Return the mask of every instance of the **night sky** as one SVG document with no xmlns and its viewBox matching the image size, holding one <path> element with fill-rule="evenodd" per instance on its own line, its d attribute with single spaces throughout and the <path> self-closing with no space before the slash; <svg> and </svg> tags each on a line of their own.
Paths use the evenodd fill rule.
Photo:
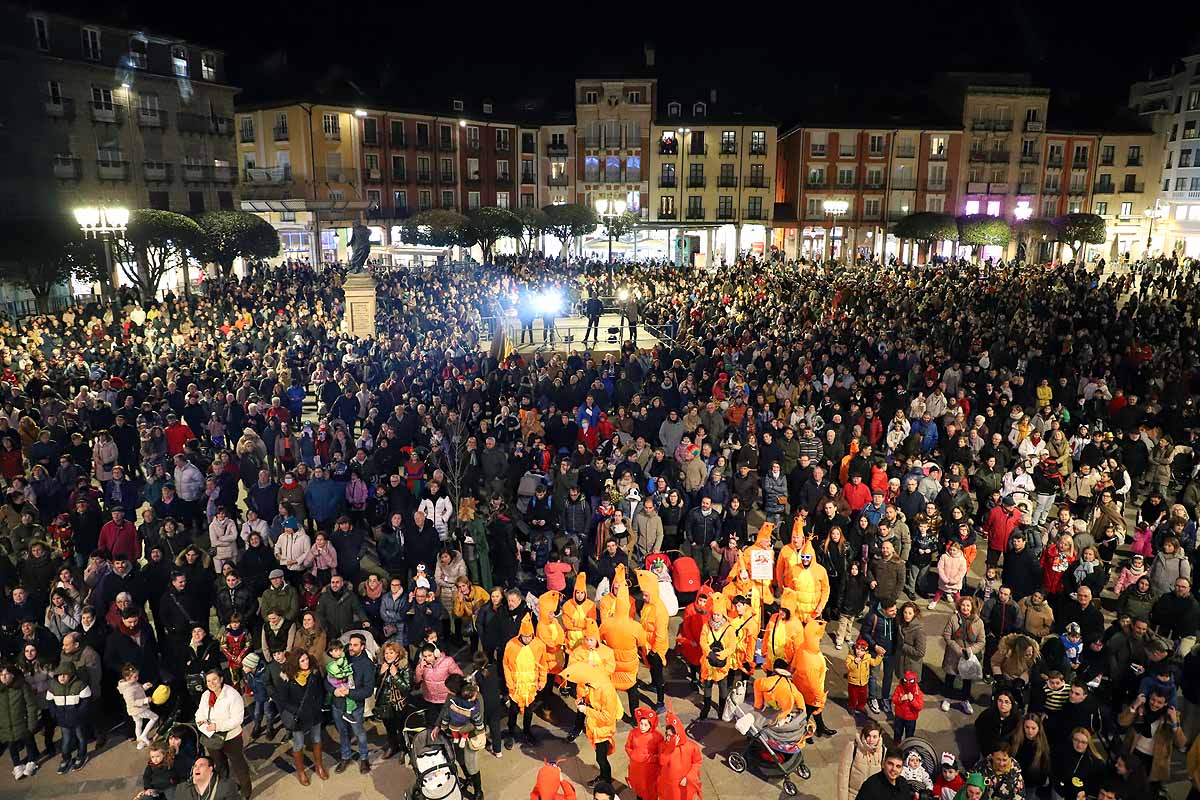
<svg viewBox="0 0 1200 800">
<path fill-rule="evenodd" d="M 785 123 L 822 97 L 840 97 L 842 105 L 869 107 L 879 88 L 896 98 L 918 94 L 933 74 L 949 71 L 1023 71 L 1055 90 L 1051 111 L 1112 109 L 1124 104 L 1130 82 L 1167 70 L 1175 59 L 1200 49 L 1200 5 L 1189 3 L 1161 7 L 1045 2 L 802 3 L 708 2 L 496 2 L 481 4 L 442 2 L 201 0 L 193 4 L 155 0 L 45 0 L 44 7 L 111 23 L 155 30 L 227 50 L 230 78 L 252 98 L 281 97 L 331 71 L 354 79 L 369 94 L 441 106 L 450 94 L 494 98 L 498 104 L 537 97 L 541 107 L 569 110 L 573 77 L 640 60 L 643 41 L 653 40 L 663 85 L 700 89 L 717 88 L 723 98 L 742 107 L 763 109 Z"/>
</svg>

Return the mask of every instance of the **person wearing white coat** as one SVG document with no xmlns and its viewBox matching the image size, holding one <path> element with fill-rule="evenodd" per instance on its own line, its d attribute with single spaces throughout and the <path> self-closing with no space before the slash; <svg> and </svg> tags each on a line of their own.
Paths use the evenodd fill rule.
<svg viewBox="0 0 1200 800">
<path fill-rule="evenodd" d="M 221 574 L 223 564 L 227 561 L 236 561 L 238 532 L 236 523 L 230 518 L 226 509 L 222 507 L 217 509 L 217 513 L 210 522 L 208 532 L 213 558 L 213 565 L 217 574 Z"/>
<path fill-rule="evenodd" d="M 306 570 L 302 561 L 311 548 L 312 542 L 307 534 L 289 525 L 285 525 L 284 530 L 275 544 L 274 553 L 278 562 L 288 573 L 294 585 L 300 586 L 302 573 Z"/>
<path fill-rule="evenodd" d="M 251 796 L 252 788 L 250 772 L 244 753 L 242 736 L 245 702 L 240 692 L 225 683 L 220 671 L 215 669 L 205 674 L 206 691 L 202 694 L 195 715 L 195 721 L 203 744 L 218 773 L 231 774 L 238 786 L 241 796 L 246 800 Z"/>
<path fill-rule="evenodd" d="M 428 496 L 421 500 L 418 506 L 418 510 L 423 511 L 428 519 L 432 521 L 440 541 L 445 541 L 449 534 L 448 527 L 454 513 L 453 503 L 448 496 L 444 495 L 432 497 Z M 437 484 L 430 484 L 431 495 L 437 491 Z"/>
</svg>

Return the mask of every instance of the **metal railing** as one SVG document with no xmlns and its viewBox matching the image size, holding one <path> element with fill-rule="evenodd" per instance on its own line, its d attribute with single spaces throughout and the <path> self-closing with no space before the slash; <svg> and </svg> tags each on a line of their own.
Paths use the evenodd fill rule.
<svg viewBox="0 0 1200 800">
<path fill-rule="evenodd" d="M 548 157 L 567 157 L 569 150 L 568 145 L 564 144 L 547 143 L 546 148 L 546 153 Z"/>
<path fill-rule="evenodd" d="M 719 146 L 719 155 L 737 155 L 738 151 L 738 146 L 736 142 L 721 142 Z"/>
<path fill-rule="evenodd" d="M 743 211 L 742 218 L 748 220 L 766 220 L 767 216 L 766 209 L 761 207 L 757 208 L 749 207 Z"/>
<path fill-rule="evenodd" d="M 171 165 L 160 161 L 146 161 L 142 163 L 145 180 L 149 182 L 169 182 L 171 179 Z"/>
<path fill-rule="evenodd" d="M 61 97 L 47 96 L 45 103 L 45 109 L 48 116 L 70 120 L 75 118 L 75 103 L 73 99 L 65 97 Z"/>
<path fill-rule="evenodd" d="M 752 175 L 744 178 L 744 186 L 747 188 L 770 188 L 770 178 L 765 176 L 758 176 Z"/>
<path fill-rule="evenodd" d="M 124 160 L 108 159 L 97 159 L 98 177 L 102 180 L 127 180 L 129 176 L 128 162 Z"/>
<path fill-rule="evenodd" d="M 239 139 L 240 143 L 253 143 L 256 141 L 255 134 L 255 130 L 252 128 L 241 127 L 239 133 Z"/>
<path fill-rule="evenodd" d="M 916 147 L 906 147 L 898 146 L 896 149 L 896 157 L 901 158 L 914 158 L 916 155 Z"/>
<path fill-rule="evenodd" d="M 53 170 L 55 178 L 72 180 L 80 178 L 80 159 L 72 156 L 55 156 L 53 160 Z"/>
<path fill-rule="evenodd" d="M 1018 160 L 1023 164 L 1037 164 L 1040 160 L 1040 153 L 1021 153 Z"/>
<path fill-rule="evenodd" d="M 720 188 L 737 188 L 739 181 L 737 176 L 733 176 L 719 175 L 717 179 L 717 186 Z"/>
<path fill-rule="evenodd" d="M 285 126 L 277 126 L 272 129 L 273 136 L 273 140 L 277 142 L 282 141 L 287 141 L 289 138 L 289 129 Z"/>
<path fill-rule="evenodd" d="M 552 175 L 547 178 L 547 184 L 550 186 L 557 186 L 564 187 L 569 185 L 570 179 L 568 175 L 564 173 L 558 176 L 554 176 Z"/>
<path fill-rule="evenodd" d="M 661 188 L 677 188 L 677 178 L 673 175 L 668 176 L 666 175 L 660 175 L 658 181 L 658 186 Z"/>
<path fill-rule="evenodd" d="M 689 207 L 686 211 L 686 218 L 690 220 L 704 219 L 705 215 L 704 209 L 702 208 Z"/>
<path fill-rule="evenodd" d="M 167 118 L 167 112 L 159 109 L 139 108 L 138 113 L 138 121 L 139 127 L 146 128 L 151 127 L 161 127 L 165 126 Z"/>
<path fill-rule="evenodd" d="M 443 171 L 439 173 L 439 182 L 445 184 L 451 184 L 455 182 L 455 173 L 452 171 Z"/>
<path fill-rule="evenodd" d="M 708 145 L 701 145 L 693 144 L 688 147 L 688 156 L 705 156 L 708 152 Z"/>
<path fill-rule="evenodd" d="M 523 171 L 521 175 L 521 184 L 536 184 L 536 175 L 532 173 L 526 172 Z"/>
<path fill-rule="evenodd" d="M 1108 182 L 1099 182 L 1094 185 L 1093 190 L 1093 194 L 1111 194 L 1115 192 L 1115 184 Z"/>
<path fill-rule="evenodd" d="M 687 178 L 687 188 L 704 188 L 706 184 L 706 178 L 702 175 L 689 175 Z"/>
<path fill-rule="evenodd" d="M 749 156 L 766 156 L 768 153 L 768 149 L 766 145 L 756 145 L 752 144 L 749 149 Z"/>
<path fill-rule="evenodd" d="M 675 220 L 678 216 L 677 211 L 673 209 L 667 210 L 661 209 L 657 211 L 657 218 L 660 220 Z"/>
<path fill-rule="evenodd" d="M 122 124 L 124 121 L 124 111 L 123 107 L 117 104 L 92 101 L 92 118 L 94 122 L 113 124 Z"/>
<path fill-rule="evenodd" d="M 716 215 L 717 220 L 732 220 L 736 217 L 734 209 L 730 208 L 718 208 Z"/>
<path fill-rule="evenodd" d="M 290 166 L 278 166 L 269 168 L 246 168 L 243 172 L 242 179 L 243 183 L 253 185 L 278 185 L 292 181 L 292 175 Z"/>
</svg>

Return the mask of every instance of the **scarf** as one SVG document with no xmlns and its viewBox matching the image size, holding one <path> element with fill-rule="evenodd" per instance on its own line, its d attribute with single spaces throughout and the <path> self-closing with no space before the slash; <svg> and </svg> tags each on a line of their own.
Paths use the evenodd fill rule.
<svg viewBox="0 0 1200 800">
<path fill-rule="evenodd" d="M 372 600 L 378 600 L 382 597 L 384 590 L 384 584 L 381 582 L 376 585 L 376 588 L 372 589 L 369 582 L 364 582 L 362 589 L 365 597 Z"/>
<path fill-rule="evenodd" d="M 1080 583 L 1095 570 L 1098 562 L 1094 561 L 1086 561 L 1081 559 L 1075 566 L 1074 574 L 1076 581 Z"/>
<path fill-rule="evenodd" d="M 311 672 L 310 670 L 299 670 L 295 676 L 295 681 L 298 685 L 303 687 L 306 686 Z"/>
<path fill-rule="evenodd" d="M 1157 711 L 1152 711 L 1148 705 L 1143 707 L 1143 712 L 1140 717 L 1133 725 L 1134 730 L 1139 736 L 1149 739 L 1153 739 L 1153 724 L 1160 721 L 1164 717 L 1168 707 L 1165 705 Z"/>
</svg>

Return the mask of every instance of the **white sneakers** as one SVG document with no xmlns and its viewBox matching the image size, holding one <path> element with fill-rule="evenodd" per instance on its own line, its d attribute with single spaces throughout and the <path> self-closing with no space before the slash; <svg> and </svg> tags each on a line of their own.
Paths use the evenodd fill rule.
<svg viewBox="0 0 1200 800">
<path fill-rule="evenodd" d="M 13 774 L 14 780 L 20 781 L 24 776 L 23 767 L 22 765 L 18 765 L 13 767 Z"/>
<path fill-rule="evenodd" d="M 38 767 L 36 763 L 30 760 L 23 765 L 13 767 L 13 773 L 14 779 L 19 781 L 23 778 L 33 776 L 36 772 Z"/>
<path fill-rule="evenodd" d="M 949 700 L 942 700 L 940 707 L 942 712 L 947 712 L 951 709 L 951 704 Z"/>
<path fill-rule="evenodd" d="M 935 610 L 937 607 L 937 603 L 936 601 L 932 601 L 928 604 L 927 609 L 930 610 Z"/>
<path fill-rule="evenodd" d="M 136 745 L 136 749 L 140 751 L 144 749 L 148 746 L 148 743 L 144 741 L 139 739 Z"/>
</svg>

